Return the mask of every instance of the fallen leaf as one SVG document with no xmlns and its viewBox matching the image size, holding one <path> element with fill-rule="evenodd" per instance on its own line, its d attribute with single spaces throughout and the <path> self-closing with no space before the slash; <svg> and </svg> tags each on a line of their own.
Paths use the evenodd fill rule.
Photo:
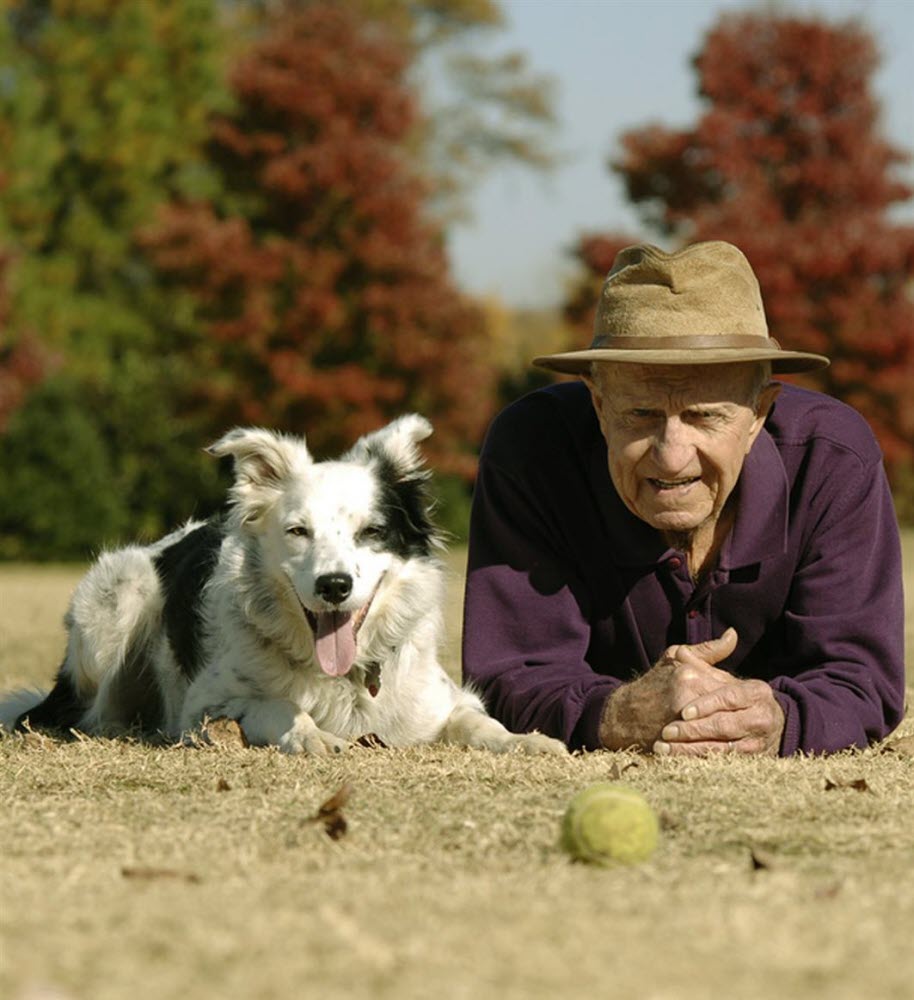
<svg viewBox="0 0 914 1000">
<path fill-rule="evenodd" d="M 345 782 L 338 788 L 336 792 L 319 807 L 317 813 L 308 821 L 323 823 L 325 831 L 331 839 L 338 840 L 344 836 L 348 829 L 348 824 L 342 811 L 343 807 L 347 804 L 351 796 L 352 789 L 349 783 Z"/>
<path fill-rule="evenodd" d="M 765 870 L 770 870 L 778 866 L 778 862 L 776 856 L 771 852 L 763 848 L 756 846 L 750 846 L 750 858 L 752 870 L 756 871 Z"/>
<path fill-rule="evenodd" d="M 221 777 L 217 780 L 216 787 L 216 792 L 225 792 L 231 790 L 231 786 L 227 780 Z"/>
<path fill-rule="evenodd" d="M 829 899 L 837 897 L 841 891 L 842 886 L 840 882 L 835 882 L 820 887 L 814 891 L 814 898 L 819 899 Z"/>
<path fill-rule="evenodd" d="M 872 791 L 871 790 L 865 778 L 850 779 L 834 781 L 826 776 L 824 784 L 824 790 L 827 791 L 838 789 L 850 789 L 862 792 Z"/>
<path fill-rule="evenodd" d="M 914 735 L 898 738 L 885 746 L 885 750 L 908 756 L 914 756 Z"/>
<path fill-rule="evenodd" d="M 627 770 L 638 767 L 639 763 L 636 761 L 629 761 L 621 765 L 617 762 L 614 762 L 611 766 L 609 772 L 609 778 L 612 780 L 619 780 Z"/>
<path fill-rule="evenodd" d="M 682 824 L 680 818 L 664 810 L 659 813 L 659 819 L 661 830 L 666 831 L 672 831 L 680 828 Z"/>
<path fill-rule="evenodd" d="M 238 720 L 220 717 L 215 719 L 205 718 L 201 730 L 201 734 L 205 742 L 213 746 L 229 748 L 234 747 L 246 748 L 250 745 Z"/>
<path fill-rule="evenodd" d="M 121 873 L 124 878 L 142 880 L 177 879 L 196 884 L 201 882 L 200 877 L 193 872 L 184 872 L 174 869 L 140 866 L 126 866 L 121 868 Z"/>
<path fill-rule="evenodd" d="M 386 749 L 387 747 L 383 740 L 374 733 L 363 734 L 357 741 L 355 745 L 371 749 Z"/>
<path fill-rule="evenodd" d="M 29 729 L 23 732 L 21 738 L 22 744 L 28 748 L 44 749 L 54 745 L 60 741 L 45 734 Z"/>
</svg>

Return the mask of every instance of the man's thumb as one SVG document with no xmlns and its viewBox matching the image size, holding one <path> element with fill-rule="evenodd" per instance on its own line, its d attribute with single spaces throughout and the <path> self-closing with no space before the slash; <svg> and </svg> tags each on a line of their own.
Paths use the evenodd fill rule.
<svg viewBox="0 0 914 1000">
<path fill-rule="evenodd" d="M 729 627 L 718 638 L 697 644 L 692 649 L 709 664 L 716 664 L 727 658 L 735 651 L 738 641 L 738 634 L 734 628 Z"/>
</svg>

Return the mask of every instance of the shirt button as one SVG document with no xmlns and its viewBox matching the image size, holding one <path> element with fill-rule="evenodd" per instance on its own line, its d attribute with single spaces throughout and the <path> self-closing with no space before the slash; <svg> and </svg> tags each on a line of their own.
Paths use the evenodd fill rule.
<svg viewBox="0 0 914 1000">
<path fill-rule="evenodd" d="M 672 570 L 677 570 L 682 564 L 682 560 L 677 557 L 671 557 L 667 563 L 668 567 Z"/>
<path fill-rule="evenodd" d="M 688 612 L 688 618 L 693 619 L 699 617 L 700 613 L 698 609 L 693 609 Z"/>
</svg>

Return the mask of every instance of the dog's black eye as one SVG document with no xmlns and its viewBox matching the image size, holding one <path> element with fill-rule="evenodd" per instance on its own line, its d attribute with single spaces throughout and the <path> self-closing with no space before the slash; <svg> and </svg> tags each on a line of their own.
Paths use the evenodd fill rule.
<svg viewBox="0 0 914 1000">
<path fill-rule="evenodd" d="M 359 532 L 358 539 L 361 542 L 370 542 L 383 539 L 385 532 L 385 528 L 381 525 L 368 525 Z"/>
<path fill-rule="evenodd" d="M 304 525 L 298 524 L 289 526 L 286 530 L 287 534 L 293 535 L 298 537 L 307 538 L 311 538 L 311 532 L 309 528 Z"/>
</svg>

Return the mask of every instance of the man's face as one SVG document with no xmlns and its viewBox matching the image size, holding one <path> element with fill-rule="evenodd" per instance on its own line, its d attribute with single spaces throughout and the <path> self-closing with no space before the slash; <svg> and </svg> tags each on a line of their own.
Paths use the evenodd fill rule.
<svg viewBox="0 0 914 1000">
<path fill-rule="evenodd" d="M 763 390 L 757 402 L 752 398 L 757 368 L 749 363 L 719 365 L 671 366 L 606 363 L 598 366 L 593 380 L 587 380 L 607 447 L 610 476 L 620 497 L 634 514 L 661 532 L 689 533 L 715 524 L 738 479 L 745 458 L 763 426 L 765 416 L 778 391 L 775 385 Z"/>
</svg>

